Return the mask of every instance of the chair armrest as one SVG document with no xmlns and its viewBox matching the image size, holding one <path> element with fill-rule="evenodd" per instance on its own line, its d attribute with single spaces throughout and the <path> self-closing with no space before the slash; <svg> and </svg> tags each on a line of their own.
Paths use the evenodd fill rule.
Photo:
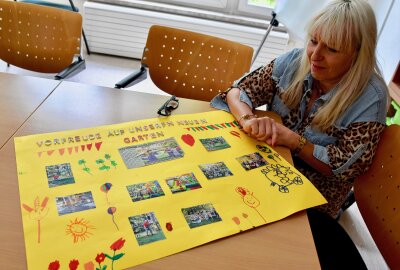
<svg viewBox="0 0 400 270">
<path fill-rule="evenodd" d="M 79 9 L 72 3 L 74 2 L 70 2 L 70 5 L 65 4 L 55 3 L 49 1 L 37 0 L 23 0 L 19 2 L 22 2 L 47 6 L 58 8 L 72 11 L 79 12 Z"/>
<path fill-rule="evenodd" d="M 141 65 L 140 69 L 136 70 L 131 74 L 126 77 L 117 83 L 115 84 L 115 88 L 119 89 L 128 87 L 139 82 L 147 77 L 147 72 L 145 67 Z"/>
<path fill-rule="evenodd" d="M 61 80 L 66 78 L 69 76 L 81 71 L 81 70 L 85 69 L 85 60 L 80 57 L 77 57 L 79 58 L 70 65 L 55 76 L 56 81 L 57 80 Z"/>
</svg>

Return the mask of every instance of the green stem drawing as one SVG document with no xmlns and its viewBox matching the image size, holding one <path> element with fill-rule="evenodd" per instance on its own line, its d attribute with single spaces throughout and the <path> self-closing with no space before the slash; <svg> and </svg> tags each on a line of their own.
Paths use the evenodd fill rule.
<svg viewBox="0 0 400 270">
<path fill-rule="evenodd" d="M 82 159 L 78 161 L 78 164 L 84 167 L 83 168 L 82 170 L 86 172 L 91 175 L 93 174 L 90 172 L 90 168 L 86 166 L 86 161 L 83 159 Z"/>
</svg>

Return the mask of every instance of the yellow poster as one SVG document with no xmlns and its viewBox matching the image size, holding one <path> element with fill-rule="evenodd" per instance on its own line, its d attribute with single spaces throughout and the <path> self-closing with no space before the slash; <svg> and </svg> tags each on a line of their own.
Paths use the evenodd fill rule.
<svg viewBox="0 0 400 270">
<path fill-rule="evenodd" d="M 182 251 L 205 243 L 284 218 L 291 214 L 327 202 L 312 184 L 269 146 L 248 137 L 238 128 L 238 124 L 230 114 L 220 111 L 205 113 L 164 117 L 84 129 L 20 137 L 15 138 L 16 155 L 21 205 L 28 269 L 94 269 L 123 269 Z"/>
</svg>

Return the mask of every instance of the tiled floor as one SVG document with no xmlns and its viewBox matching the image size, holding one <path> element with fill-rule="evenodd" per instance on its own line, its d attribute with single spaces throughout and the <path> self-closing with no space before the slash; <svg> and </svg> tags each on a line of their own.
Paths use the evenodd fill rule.
<svg viewBox="0 0 400 270">
<path fill-rule="evenodd" d="M 140 66 L 140 62 L 136 60 L 97 54 L 87 55 L 84 49 L 84 57 L 86 61 L 86 69 L 74 76 L 65 80 L 108 87 L 114 87 L 114 84 Z M 340 224 L 344 227 L 356 244 L 369 269 L 374 270 L 388 270 L 386 264 L 375 245 L 369 233 L 358 209 L 355 203 L 343 214 L 340 220 Z M 53 78 L 53 74 L 49 75 L 27 71 L 13 66 L 7 68 L 7 64 L 0 60 L 0 72 L 7 72 L 24 75 L 37 76 L 49 78 Z M 130 90 L 149 92 L 153 92 L 154 87 L 150 80 L 146 80 L 127 89 Z M 82 9 L 83 0 L 75 0 L 76 5 Z M 57 0 L 54 2 L 62 2 L 62 0 Z M 161 94 L 161 90 L 155 93 Z"/>
</svg>

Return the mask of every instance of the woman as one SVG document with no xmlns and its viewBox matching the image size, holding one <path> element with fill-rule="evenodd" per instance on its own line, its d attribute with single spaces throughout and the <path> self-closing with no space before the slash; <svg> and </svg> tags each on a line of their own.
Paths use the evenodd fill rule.
<svg viewBox="0 0 400 270">
<path fill-rule="evenodd" d="M 384 127 L 388 101 L 387 88 L 377 67 L 375 53 L 377 34 L 376 20 L 373 11 L 365 0 L 335 0 L 319 13 L 308 26 L 308 38 L 304 49 L 295 49 L 277 58 L 267 65 L 256 70 L 236 81 L 233 87 L 212 99 L 211 106 L 231 112 L 249 136 L 274 146 L 279 145 L 285 146 L 292 150 L 295 167 L 305 175 L 319 190 L 329 202 L 317 208 L 336 218 L 341 206 L 352 187 L 355 177 L 367 170 L 370 165 Z M 267 117 L 258 117 L 253 114 L 253 109 L 266 104 L 268 109 L 281 115 L 283 125 Z"/>
</svg>

